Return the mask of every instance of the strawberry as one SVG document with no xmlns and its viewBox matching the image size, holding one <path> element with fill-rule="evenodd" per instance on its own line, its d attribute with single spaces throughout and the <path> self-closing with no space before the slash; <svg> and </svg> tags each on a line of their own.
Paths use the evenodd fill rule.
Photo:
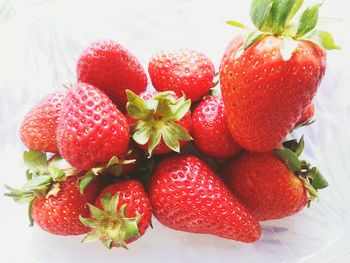
<svg viewBox="0 0 350 263">
<path fill-rule="evenodd" d="M 215 75 L 215 69 L 213 64 L 208 57 L 203 54 L 196 51 L 190 51 L 182 50 L 177 52 L 163 51 L 150 58 L 148 70 L 153 85 L 157 91 L 174 91 L 179 96 L 186 95 L 186 97 L 194 101 L 207 94 L 212 86 L 213 79 Z"/>
<path fill-rule="evenodd" d="M 283 218 L 294 214 L 303 209 L 304 207 L 318 196 L 318 189 L 322 189 L 328 185 L 327 181 L 323 177 L 319 170 L 305 161 L 300 161 L 298 157 L 301 154 L 304 143 L 303 139 L 298 143 L 294 140 L 285 142 L 283 146 L 273 152 L 260 153 L 246 152 L 241 155 L 237 158 L 230 161 L 223 167 L 223 174 L 233 192 L 250 210 L 260 220 L 267 220 Z"/>
<path fill-rule="evenodd" d="M 107 94 L 111 99 L 115 103 L 119 106 L 120 110 L 124 110 L 127 99 L 126 97 L 125 90 L 129 89 L 138 94 L 146 90 L 147 84 L 147 76 L 142 66 L 136 57 L 115 41 L 109 40 L 102 40 L 91 44 L 80 56 L 76 67 L 78 81 L 88 83 L 97 87 Z"/>
<path fill-rule="evenodd" d="M 315 110 L 314 105 L 315 104 L 311 103 L 303 110 L 301 115 L 297 123 L 296 122 L 296 126 L 304 125 L 309 124 L 313 122 L 312 118 L 314 117 Z"/>
<path fill-rule="evenodd" d="M 67 96 L 63 105 L 63 111 L 59 123 L 57 131 L 57 143 L 60 154 L 73 166 L 81 170 L 87 170 L 100 163 L 107 162 L 114 156 L 121 156 L 125 154 L 127 150 L 129 142 L 129 125 L 125 117 L 116 107 L 106 95 L 98 89 L 88 84 L 82 83 L 78 83 L 68 91 Z"/>
<path fill-rule="evenodd" d="M 46 96 L 35 106 L 31 109 L 29 113 L 25 116 L 20 128 L 20 135 L 21 139 L 25 146 L 32 150 L 42 151 L 49 152 L 57 153 L 58 151 L 56 141 L 56 131 L 59 117 L 61 113 L 62 103 L 65 96 L 64 92 L 56 92 Z"/>
<path fill-rule="evenodd" d="M 251 12 L 252 21 L 258 29 L 244 37 L 238 36 L 230 44 L 226 50 L 220 65 L 220 83 L 228 120 L 229 129 L 238 144 L 251 151 L 262 152 L 274 150 L 283 139 L 297 123 L 304 108 L 310 104 L 324 76 L 326 65 L 326 54 L 324 49 L 333 49 L 338 48 L 334 43 L 332 36 L 327 32 L 314 29 L 317 22 L 319 4 L 307 8 L 302 14 L 297 26 L 291 24 L 292 18 L 301 6 L 302 2 L 289 0 L 287 4 L 281 0 L 272 1 L 253 1 Z M 227 21 L 233 25 L 244 27 L 241 23 L 234 21 Z M 319 41 L 319 45 L 314 41 Z"/>
<path fill-rule="evenodd" d="M 107 248 L 118 247 L 122 247 L 126 248 L 126 244 L 134 241 L 143 235 L 151 222 L 151 209 L 149 201 L 144 189 L 141 183 L 135 180 L 125 180 L 108 186 L 102 191 L 95 202 L 95 206 L 89 205 L 92 217 L 93 218 L 88 218 L 80 217 L 82 223 L 88 227 L 93 229 L 85 238 L 82 242 L 87 242 L 100 239 Z"/>
<path fill-rule="evenodd" d="M 164 225 L 173 229 L 188 232 L 195 233 L 210 234 L 225 238 L 246 242 L 255 242 L 260 236 L 260 226 L 258 222 L 254 217 L 231 193 L 214 171 L 203 161 L 191 155 L 179 155 L 165 159 L 159 163 L 151 179 L 149 191 L 149 196 L 153 211 L 154 216 Z"/>
<path fill-rule="evenodd" d="M 215 96 L 209 96 L 199 103 L 195 109 L 192 116 L 192 135 L 194 139 L 194 142 L 198 150 L 202 153 L 216 159 L 223 159 L 231 157 L 240 151 L 240 146 L 235 142 L 230 133 L 228 127 L 225 114 L 225 110 L 222 98 Z"/>
<path fill-rule="evenodd" d="M 128 120 L 132 125 L 131 130 L 131 134 L 135 142 L 139 144 L 141 148 L 148 152 L 150 156 L 152 153 L 157 154 L 168 153 L 172 151 L 180 152 L 180 147 L 184 146 L 191 138 L 190 134 L 191 126 L 190 106 L 192 101 L 188 100 L 185 100 L 185 97 L 178 98 L 173 92 L 164 92 L 160 93 L 152 92 L 145 92 L 138 96 L 133 92 L 128 90 L 127 93 L 128 98 L 127 109 L 129 117 Z"/>
<path fill-rule="evenodd" d="M 56 165 L 60 158 L 56 156 L 48 161 L 45 153 L 34 151 L 24 152 L 24 160 L 29 169 L 27 170 L 26 175 L 28 180 L 21 190 L 7 187 L 10 192 L 5 194 L 20 203 L 29 203 L 30 209 L 29 208 L 31 225 L 33 225 L 33 221 L 44 230 L 53 234 L 60 235 L 79 235 L 89 232 L 89 228 L 84 226 L 79 219 L 79 215 L 90 216 L 89 208 L 85 205 L 90 202 L 94 202 L 104 185 L 104 178 L 102 177 L 92 181 L 86 188 L 84 194 L 80 193 L 77 183 L 82 178 L 74 168 L 60 169 Z"/>
</svg>

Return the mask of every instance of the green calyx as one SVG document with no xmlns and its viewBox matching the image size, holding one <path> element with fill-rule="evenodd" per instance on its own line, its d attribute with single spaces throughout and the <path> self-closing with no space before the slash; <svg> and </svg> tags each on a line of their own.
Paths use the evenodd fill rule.
<svg viewBox="0 0 350 263">
<path fill-rule="evenodd" d="M 129 114 L 133 119 L 138 119 L 138 122 L 131 127 L 131 133 L 134 140 L 139 144 L 143 145 L 148 143 L 148 153 L 150 157 L 153 151 L 160 142 L 162 140 L 171 149 L 176 152 L 180 152 L 179 140 L 187 141 L 192 139 L 187 130 L 177 123 L 180 120 L 184 117 L 189 110 L 191 105 L 191 99 L 186 100 L 184 96 L 178 99 L 174 97 L 174 93 L 169 91 L 160 93 L 154 96 L 152 100 L 146 101 L 141 98 L 131 91 L 127 90 L 128 103 L 126 107 Z"/>
<path fill-rule="evenodd" d="M 60 189 L 60 182 L 65 181 L 67 177 L 76 173 L 77 171 L 73 168 L 64 169 L 58 168 L 58 164 L 61 160 L 61 156 L 55 155 L 48 160 L 46 153 L 38 151 L 25 151 L 23 156 L 24 162 L 27 167 L 26 174 L 27 181 L 21 189 L 16 189 L 5 185 L 9 192 L 4 195 L 12 198 L 19 203 L 29 203 L 29 213 L 30 225 L 33 225 L 33 221 L 31 215 L 31 206 L 35 198 L 47 197 L 51 195 L 57 195 Z"/>
<path fill-rule="evenodd" d="M 92 218 L 84 218 L 79 216 L 80 221 L 86 226 L 93 229 L 90 233 L 88 233 L 82 241 L 82 243 L 90 242 L 98 240 L 101 240 L 106 248 L 110 249 L 114 246 L 119 246 L 127 249 L 126 243 L 130 239 L 140 236 L 138 228 L 138 223 L 141 218 L 141 215 L 136 213 L 136 217 L 128 218 L 126 215 L 126 204 L 121 205 L 119 209 L 117 209 L 119 201 L 119 192 L 113 196 L 108 192 L 101 200 L 102 210 L 90 204 L 88 204 L 91 215 Z"/>
<path fill-rule="evenodd" d="M 283 148 L 275 149 L 274 152 L 279 158 L 285 162 L 288 167 L 302 182 L 307 191 L 309 201 L 308 206 L 310 206 L 311 201 L 315 200 L 318 196 L 318 190 L 325 188 L 329 185 L 327 181 L 322 174 L 316 167 L 311 166 L 311 164 L 304 160 L 300 160 L 299 157 L 301 155 L 304 148 L 304 139 L 305 138 L 301 137 L 300 141 L 294 140 L 287 141 L 283 143 Z"/>
<path fill-rule="evenodd" d="M 122 172 L 123 166 L 124 165 L 130 164 L 135 162 L 136 160 L 135 159 L 127 160 L 119 159 L 118 157 L 114 156 L 107 162 L 102 164 L 95 167 L 94 167 L 85 173 L 85 175 L 80 178 L 78 182 L 80 193 L 83 194 L 88 185 L 98 176 L 101 175 L 120 176 Z"/>
<path fill-rule="evenodd" d="M 280 48 L 282 59 L 286 61 L 291 58 L 298 45 L 298 41 L 303 40 L 313 41 L 327 50 L 340 49 L 339 45 L 336 45 L 332 36 L 330 33 L 325 31 L 316 29 L 317 23 L 319 19 L 319 9 L 322 3 L 315 4 L 306 8 L 301 12 L 299 12 L 302 6 L 305 0 L 252 0 L 250 12 L 250 16 L 253 23 L 256 28 L 251 31 L 246 37 L 245 42 L 240 51 L 236 53 L 236 58 L 240 56 L 244 51 L 263 37 L 271 35 L 278 37 L 282 39 L 282 44 Z M 250 30 L 248 27 L 241 23 L 230 19 L 227 24 L 246 30 Z M 301 15 L 296 16 L 299 13 Z"/>
</svg>

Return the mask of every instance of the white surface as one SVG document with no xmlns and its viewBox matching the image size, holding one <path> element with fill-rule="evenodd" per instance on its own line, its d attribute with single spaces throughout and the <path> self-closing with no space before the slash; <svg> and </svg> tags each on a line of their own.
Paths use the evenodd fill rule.
<svg viewBox="0 0 350 263">
<path fill-rule="evenodd" d="M 349 38 L 348 29 L 350 25 L 348 3 L 344 0 L 327 0 L 320 13 L 324 16 L 343 18 L 342 22 L 330 27 L 339 44 L 344 48 L 340 51 L 329 52 L 327 73 L 315 101 L 317 122 L 311 126 L 297 132 L 306 134 L 307 144 L 306 156 L 319 166 L 330 182 L 330 187 L 321 192 L 320 203 L 315 202 L 310 209 L 306 209 L 298 215 L 282 220 L 263 223 L 263 236 L 260 241 L 249 245 L 209 236 L 189 234 L 170 230 L 154 221 L 154 229 L 149 229 L 145 236 L 130 246 L 129 251 L 118 249 L 107 251 L 99 243 L 84 245 L 79 244 L 81 237 L 67 238 L 50 235 L 37 228 L 27 228 L 26 206 L 20 206 L 5 198 L 0 198 L 1 213 L 0 234 L 0 262 L 126 262 L 318 262 L 350 262 L 350 135 L 350 95 Z M 249 1 L 157 1 L 35 1 L 13 0 L 6 3 L 7 7 L 0 12 L 0 161 L 2 169 L 0 183 L 18 186 L 24 182 L 24 169 L 21 156 L 24 149 L 19 140 L 18 127 L 22 118 L 28 109 L 46 93 L 62 88 L 62 83 L 75 82 L 75 62 L 80 52 L 92 41 L 102 38 L 115 39 L 135 54 L 146 67 L 149 57 L 161 49 L 190 48 L 201 51 L 211 57 L 217 68 L 226 45 L 239 31 L 224 24 L 226 19 L 235 19 L 248 22 Z M 0 0 L 0 10 L 4 3 Z M 0 194 L 5 192 L 1 186 Z"/>
</svg>

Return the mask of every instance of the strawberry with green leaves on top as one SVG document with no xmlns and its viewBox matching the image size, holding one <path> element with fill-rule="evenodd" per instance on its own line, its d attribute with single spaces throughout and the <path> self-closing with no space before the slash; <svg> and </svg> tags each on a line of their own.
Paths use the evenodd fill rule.
<svg viewBox="0 0 350 263">
<path fill-rule="evenodd" d="M 25 116 L 20 128 L 20 135 L 21 139 L 25 146 L 32 150 L 49 152 L 56 153 L 58 152 L 56 141 L 56 132 L 58 124 L 58 120 L 61 114 L 63 101 L 65 97 L 65 92 L 56 92 L 46 96 L 35 106 Z"/>
<path fill-rule="evenodd" d="M 29 203 L 29 214 L 32 226 L 34 222 L 44 230 L 53 234 L 60 235 L 80 235 L 89 232 L 90 229 L 82 224 L 79 219 L 79 215 L 87 217 L 90 213 L 86 205 L 88 203 L 94 202 L 104 185 L 104 179 L 101 177 L 91 182 L 86 188 L 84 194 L 80 193 L 79 189 L 77 185 L 82 176 L 73 168 L 69 168 L 64 170 L 57 168 L 57 162 L 61 159 L 56 157 L 48 161 L 45 153 L 34 151 L 24 152 L 24 161 L 29 168 L 26 173 L 28 180 L 21 190 L 7 187 L 9 191 L 6 195 L 12 198 L 19 203 Z"/>
<path fill-rule="evenodd" d="M 283 218 L 294 214 L 301 210 L 314 199 L 318 198 L 318 190 L 327 187 L 328 183 L 317 168 L 310 165 L 307 161 L 298 159 L 304 147 L 303 137 L 299 142 L 293 140 L 285 142 L 280 148 L 276 149 L 272 152 L 260 153 L 245 152 L 237 158 L 230 161 L 223 167 L 223 174 L 229 186 L 238 199 L 242 201 L 259 220 L 267 220 Z"/>
<path fill-rule="evenodd" d="M 185 96 L 193 101 L 195 101 L 208 94 L 213 84 L 213 79 L 215 75 L 215 69 L 213 64 L 208 57 L 203 54 L 196 51 L 190 51 L 182 50 L 176 52 L 164 51 L 160 52 L 151 58 L 148 69 L 152 83 L 156 90 L 160 92 L 169 91 L 174 91 L 179 96 L 185 95 Z"/>
<path fill-rule="evenodd" d="M 152 176 L 149 191 L 149 196 L 154 216 L 164 225 L 173 229 L 187 232 L 214 235 L 225 238 L 249 243 L 254 242 L 259 239 L 261 232 L 260 225 L 253 215 L 236 199 L 218 176 L 206 163 L 194 156 L 190 155 L 178 155 L 161 160 Z"/>
<path fill-rule="evenodd" d="M 327 32 L 316 29 L 320 4 L 316 4 L 306 8 L 300 15 L 300 17 L 295 23 L 293 19 L 303 4 L 303 0 L 253 0 L 250 14 L 256 29 L 245 36 L 237 36 L 228 46 L 221 62 L 220 71 L 220 84 L 227 114 L 229 128 L 236 142 L 249 151 L 264 152 L 274 150 L 300 119 L 303 110 L 310 104 L 324 76 L 326 65 L 326 50 L 340 48 L 335 44 L 331 35 Z M 232 25 L 247 29 L 245 25 L 235 21 L 227 21 Z"/>
<path fill-rule="evenodd" d="M 191 138 L 190 134 L 191 128 L 191 122 L 190 109 L 191 101 L 185 99 L 185 97 L 178 98 L 172 91 L 159 93 L 153 92 L 144 92 L 138 96 L 128 89 L 127 94 L 128 98 L 127 109 L 129 117 L 129 121 L 132 125 L 131 130 L 132 139 L 139 144 L 141 148 L 148 152 L 149 156 L 152 154 L 159 154 L 168 153 L 172 151 L 180 152 L 180 148 L 186 144 Z"/>
<path fill-rule="evenodd" d="M 95 202 L 95 206 L 90 204 L 88 205 L 91 213 L 91 218 L 81 216 L 79 220 L 85 225 L 93 230 L 84 238 L 83 242 L 90 242 L 100 239 L 105 246 L 109 249 L 113 247 L 122 247 L 126 248 L 126 245 L 134 241 L 143 235 L 148 227 L 151 223 L 151 207 L 146 193 L 141 183 L 135 180 L 128 179 L 128 180 L 121 181 L 108 186 L 101 192 Z"/>
</svg>

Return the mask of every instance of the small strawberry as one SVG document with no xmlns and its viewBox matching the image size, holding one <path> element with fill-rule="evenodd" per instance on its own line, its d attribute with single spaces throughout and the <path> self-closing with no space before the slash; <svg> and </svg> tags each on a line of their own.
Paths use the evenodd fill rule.
<svg viewBox="0 0 350 263">
<path fill-rule="evenodd" d="M 318 196 L 317 190 L 325 188 L 328 184 L 318 169 L 309 165 L 306 161 L 300 161 L 298 157 L 302 153 L 304 142 L 302 138 L 299 143 L 294 140 L 285 142 L 283 147 L 277 149 L 273 152 L 259 153 L 246 152 L 226 164 L 223 170 L 223 174 L 233 192 L 250 210 L 260 220 L 266 220 L 277 219 L 292 215 L 299 211 Z"/>
<path fill-rule="evenodd" d="M 118 247 L 122 247 L 126 248 L 126 244 L 134 241 L 143 235 L 151 222 L 151 209 L 149 201 L 144 189 L 141 183 L 135 180 L 126 180 L 108 186 L 102 191 L 95 202 L 95 206 L 89 205 L 92 217 L 93 218 L 88 218 L 80 217 L 81 222 L 86 226 L 94 229 L 84 238 L 83 242 L 88 242 L 100 239 L 107 248 Z"/>
<path fill-rule="evenodd" d="M 200 152 L 213 158 L 218 159 L 223 159 L 231 157 L 240 151 L 240 146 L 235 142 L 230 133 L 228 127 L 225 114 L 225 110 L 222 98 L 215 96 L 209 96 L 199 103 L 195 109 L 192 116 L 192 135 L 196 146 Z"/>
<path fill-rule="evenodd" d="M 215 69 L 213 64 L 208 57 L 196 51 L 186 51 L 182 50 L 182 51 L 173 52 L 165 51 L 159 53 L 151 58 L 148 69 L 152 83 L 157 91 L 174 91 L 179 96 L 186 95 L 186 97 L 194 101 L 209 93 L 209 91 L 213 84 L 213 79 L 215 75 Z"/>
<path fill-rule="evenodd" d="M 129 142 L 129 125 L 125 117 L 116 107 L 106 95 L 98 89 L 88 84 L 82 83 L 78 83 L 68 91 L 66 98 L 63 105 L 63 111 L 59 123 L 57 131 L 57 143 L 60 154 L 73 166 L 81 170 L 87 170 L 98 164 L 107 162 L 114 156 L 121 156 L 125 154 L 127 150 Z"/>
<path fill-rule="evenodd" d="M 104 184 L 103 178 L 101 177 L 91 182 L 86 188 L 84 194 L 81 194 L 77 185 L 81 177 L 73 168 L 63 170 L 59 169 L 55 166 L 57 158 L 47 161 L 45 153 L 34 151 L 24 153 L 24 160 L 29 169 L 26 174 L 28 181 L 21 190 L 6 187 L 11 191 L 5 195 L 12 197 L 16 201 L 22 203 L 29 203 L 31 225 L 33 225 L 33 221 L 44 230 L 53 234 L 60 235 L 78 235 L 90 232 L 89 228 L 83 225 L 79 219 L 79 215 L 89 216 L 90 212 L 86 205 L 87 203 L 95 201 Z"/>
<path fill-rule="evenodd" d="M 301 116 L 296 124 L 296 126 L 303 126 L 309 124 L 315 120 L 312 120 L 314 116 L 315 111 L 314 104 L 312 103 L 310 103 L 302 112 Z"/>
<path fill-rule="evenodd" d="M 324 49 L 333 49 L 338 48 L 334 43 L 332 36 L 327 32 L 315 29 L 320 4 L 316 4 L 308 8 L 303 12 L 297 25 L 292 24 L 292 18 L 301 6 L 302 1 L 288 1 L 277 0 L 273 1 L 252 1 L 251 14 L 252 20 L 257 29 L 245 37 L 239 36 L 232 41 L 226 50 L 220 66 L 220 84 L 227 114 L 229 128 L 236 142 L 249 151 L 263 152 L 270 151 L 277 147 L 298 121 L 303 109 L 310 104 L 324 76 L 326 65 L 326 53 Z M 229 24 L 244 27 L 240 22 L 228 21 Z"/>
<path fill-rule="evenodd" d="M 128 90 L 127 93 L 128 99 L 127 110 L 130 117 L 128 122 L 132 123 L 131 132 L 133 139 L 139 144 L 141 148 L 148 152 L 150 156 L 152 153 L 157 154 L 168 153 L 172 151 L 180 152 L 180 148 L 188 142 L 192 138 L 189 134 L 191 127 L 191 121 L 190 110 L 191 100 L 185 100 L 185 97 L 178 98 L 173 92 L 164 92 L 160 93 L 152 92 L 145 92 L 138 96 L 133 92 Z"/>
<path fill-rule="evenodd" d="M 55 92 L 44 97 L 37 105 L 33 107 L 29 113 L 25 116 L 20 128 L 20 135 L 21 139 L 25 146 L 32 150 L 42 151 L 49 152 L 57 153 L 58 151 L 56 141 L 56 131 L 59 117 L 61 113 L 62 103 L 65 96 L 64 92 Z"/>
<path fill-rule="evenodd" d="M 159 163 L 151 179 L 149 191 L 149 196 L 154 215 L 162 224 L 176 230 L 194 233 L 210 234 L 225 238 L 246 242 L 253 242 L 259 239 L 261 230 L 258 222 L 254 217 L 230 192 L 221 180 L 206 163 L 195 157 L 190 155 L 179 155 L 165 159 Z"/>
<path fill-rule="evenodd" d="M 127 99 L 126 97 L 125 90 L 129 89 L 138 94 L 146 90 L 147 84 L 147 76 L 142 66 L 136 57 L 115 41 L 107 40 L 94 42 L 81 54 L 77 64 L 77 75 L 78 81 L 88 83 L 97 87 L 108 95 L 114 103 L 116 103 L 120 108 L 120 110 L 124 110 Z"/>
</svg>

